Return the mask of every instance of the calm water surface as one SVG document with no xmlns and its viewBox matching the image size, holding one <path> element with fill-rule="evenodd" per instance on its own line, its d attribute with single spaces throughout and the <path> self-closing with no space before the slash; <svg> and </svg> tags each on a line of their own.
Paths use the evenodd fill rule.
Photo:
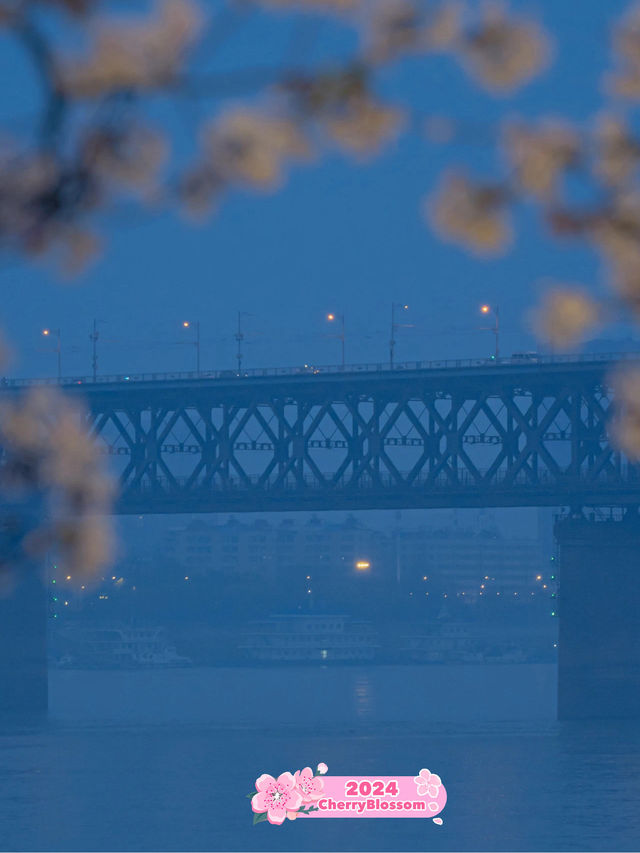
<svg viewBox="0 0 640 853">
<path fill-rule="evenodd" d="M 101 672 L 57 671 L 51 672 L 51 713 L 46 721 L 3 720 L 0 729 L 0 850 L 405 850 L 608 850 L 640 850 L 640 732 L 637 723 L 558 723 L 554 720 L 556 668 L 550 665 L 251 669 L 196 669 L 149 672 Z M 325 760 L 331 774 L 412 774 L 425 766 L 443 777 L 449 797 L 441 828 L 426 820 L 340 820 L 287 822 L 280 828 L 264 823 L 254 827 L 246 795 L 259 773 L 298 769 Z"/>
</svg>

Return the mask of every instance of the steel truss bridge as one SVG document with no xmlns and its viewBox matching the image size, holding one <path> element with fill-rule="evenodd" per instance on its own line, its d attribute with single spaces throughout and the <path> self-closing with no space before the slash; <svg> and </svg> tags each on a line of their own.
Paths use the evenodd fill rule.
<svg viewBox="0 0 640 853">
<path fill-rule="evenodd" d="M 392 370 L 378 364 L 352 367 L 255 370 L 240 374 L 229 372 L 63 379 L 67 391 L 83 396 L 89 409 L 88 425 L 121 480 L 118 513 L 191 513 L 198 512 L 567 505 L 572 506 L 630 506 L 640 504 L 640 469 L 614 448 L 608 434 L 612 397 L 611 374 L 621 355 L 418 363 L 399 365 Z M 30 383 L 15 381 L 4 384 L 10 394 Z"/>
</svg>

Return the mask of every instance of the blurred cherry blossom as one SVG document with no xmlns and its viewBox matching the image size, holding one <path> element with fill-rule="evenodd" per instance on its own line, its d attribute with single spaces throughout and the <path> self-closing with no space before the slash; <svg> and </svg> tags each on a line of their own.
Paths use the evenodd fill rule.
<svg viewBox="0 0 640 853">
<path fill-rule="evenodd" d="M 616 186 L 624 184 L 634 174 L 640 160 L 640 143 L 632 136 L 627 120 L 608 114 L 598 116 L 595 132 L 595 173 L 607 184 Z"/>
<path fill-rule="evenodd" d="M 632 3 L 617 27 L 614 36 L 614 48 L 618 67 L 616 71 L 605 78 L 606 88 L 615 96 L 637 100 L 640 96 L 640 2 Z"/>
<path fill-rule="evenodd" d="M 612 420 L 610 429 L 612 437 L 617 446 L 633 460 L 640 460 L 640 370 L 636 368 L 620 369 L 613 379 L 615 395 L 614 400 L 614 416 Z"/>
<path fill-rule="evenodd" d="M 492 255 L 502 253 L 511 241 L 512 231 L 509 217 L 505 209 L 508 198 L 500 185 L 473 183 L 464 173 L 452 172 L 445 176 L 436 194 L 425 202 L 425 213 L 435 229 L 443 238 L 459 244 L 479 255 Z"/>
<path fill-rule="evenodd" d="M 94 98 L 119 90 L 147 90 L 166 86 L 174 80 L 181 67 L 188 49 L 195 41 L 202 28 L 202 17 L 199 5 L 191 0 L 163 0 L 148 17 L 133 22 L 129 19 L 95 21 L 90 30 L 91 45 L 84 57 L 58 59 L 60 86 L 65 93 L 72 96 Z"/>
<path fill-rule="evenodd" d="M 385 144 L 398 135 L 404 124 L 404 115 L 400 109 L 383 105 L 367 99 L 354 99 L 342 113 L 327 117 L 325 127 L 328 134 L 338 145 L 346 151 L 360 157 L 377 154 Z"/>
<path fill-rule="evenodd" d="M 531 127 L 522 123 L 509 122 L 504 129 L 504 143 L 508 157 L 513 166 L 515 179 L 521 190 L 543 199 L 547 199 L 555 195 L 558 183 L 566 169 L 577 161 L 580 149 L 580 141 L 577 133 L 569 125 L 559 122 L 547 122 L 537 127 Z"/>
<path fill-rule="evenodd" d="M 452 49 L 461 33 L 463 22 L 464 4 L 453 0 L 429 7 L 417 0 L 379 0 L 366 17 L 366 52 L 373 62 L 385 62 L 401 54 L 425 52 Z"/>
<path fill-rule="evenodd" d="M 260 0 L 261 3 L 267 7 L 278 8 L 285 10 L 311 11 L 348 12 L 353 10 L 362 4 L 363 0 Z"/>
<path fill-rule="evenodd" d="M 478 25 L 467 34 L 461 46 L 461 53 L 472 75 L 483 85 L 497 94 L 509 93 L 529 81 L 546 68 L 550 60 L 551 50 L 548 36 L 536 21 L 509 14 L 506 4 L 498 2 L 485 2 L 481 7 L 481 19 Z"/>
<path fill-rule="evenodd" d="M 140 123 L 123 126 L 104 127 L 92 129 L 82 142 L 81 155 L 83 161 L 96 177 L 105 181 L 112 181 L 144 195 L 158 185 L 161 170 L 167 161 L 169 154 L 167 139 L 162 133 Z"/>
<path fill-rule="evenodd" d="M 35 388 L 15 398 L 4 396 L 0 403 L 0 446 L 2 450 L 2 463 L 0 467 L 0 487 L 5 497 L 42 493 L 47 497 L 47 512 L 40 525 L 24 537 L 24 552 L 30 556 L 42 556 L 49 551 L 58 552 L 67 569 L 83 576 L 90 576 L 109 561 L 111 554 L 111 532 L 107 518 L 114 492 L 113 484 L 104 471 L 102 459 L 87 430 L 87 413 L 57 389 Z"/>
<path fill-rule="evenodd" d="M 587 332 L 591 330 L 598 320 L 599 316 L 597 303 L 582 289 L 558 284 L 544 298 L 535 318 L 538 335 L 547 341 L 555 348 L 567 348 L 580 341 Z"/>
<path fill-rule="evenodd" d="M 304 136 L 291 120 L 250 111 L 243 108 L 228 113 L 213 121 L 205 131 L 203 144 L 205 160 L 221 175 L 224 181 L 246 183 L 254 187 L 270 189 L 279 186 L 283 179 L 285 167 L 290 159 L 307 159 L 310 155 L 310 147 Z"/>
<path fill-rule="evenodd" d="M 615 291 L 636 309 L 640 309 L 640 190 L 630 190 L 616 195 L 611 205 L 595 218 L 591 231 L 596 245 L 601 251 L 611 271 L 610 282 Z"/>
<path fill-rule="evenodd" d="M 201 161 L 182 177 L 180 192 L 187 213 L 198 219 L 205 217 L 216 207 L 225 191 L 234 185 L 241 185 L 264 191 L 277 189 L 283 181 L 290 160 L 308 160 L 312 153 L 310 144 L 293 121 L 285 117 L 279 117 L 243 108 L 239 108 L 222 115 L 207 126 L 203 132 Z"/>
</svg>

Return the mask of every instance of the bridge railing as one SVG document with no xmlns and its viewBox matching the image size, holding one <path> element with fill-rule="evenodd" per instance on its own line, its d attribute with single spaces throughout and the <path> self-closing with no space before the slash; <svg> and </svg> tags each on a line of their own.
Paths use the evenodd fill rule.
<svg viewBox="0 0 640 853">
<path fill-rule="evenodd" d="M 240 371 L 226 370 L 116 374 L 107 374 L 95 376 L 74 376 L 58 378 L 3 378 L 0 382 L 0 387 L 15 388 L 38 386 L 63 386 L 152 382 L 237 379 L 267 377 L 325 375 L 414 371 L 426 370 L 459 369 L 501 366 L 549 365 L 569 363 L 608 363 L 620 361 L 640 361 L 640 352 L 552 355 L 524 354 L 501 358 L 450 359 L 406 362 L 391 365 L 381 362 L 350 365 L 332 365 L 318 366 L 305 364 L 299 367 L 279 367 L 253 368 Z"/>
</svg>

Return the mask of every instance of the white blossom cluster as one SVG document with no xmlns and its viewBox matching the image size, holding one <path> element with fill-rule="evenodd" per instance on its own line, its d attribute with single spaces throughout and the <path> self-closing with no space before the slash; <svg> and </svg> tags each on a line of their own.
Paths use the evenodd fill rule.
<svg viewBox="0 0 640 853">
<path fill-rule="evenodd" d="M 86 412 L 58 390 L 36 387 L 15 400 L 6 394 L 0 400 L 0 490 L 6 500 L 41 494 L 45 500 L 45 510 L 40 525 L 26 533 L 22 545 L 24 556 L 31 558 L 54 554 L 69 572 L 77 576 L 90 577 L 109 561 L 112 547 L 110 526 L 107 518 L 114 492 L 113 485 L 103 469 L 101 457 L 89 434 Z"/>
</svg>

